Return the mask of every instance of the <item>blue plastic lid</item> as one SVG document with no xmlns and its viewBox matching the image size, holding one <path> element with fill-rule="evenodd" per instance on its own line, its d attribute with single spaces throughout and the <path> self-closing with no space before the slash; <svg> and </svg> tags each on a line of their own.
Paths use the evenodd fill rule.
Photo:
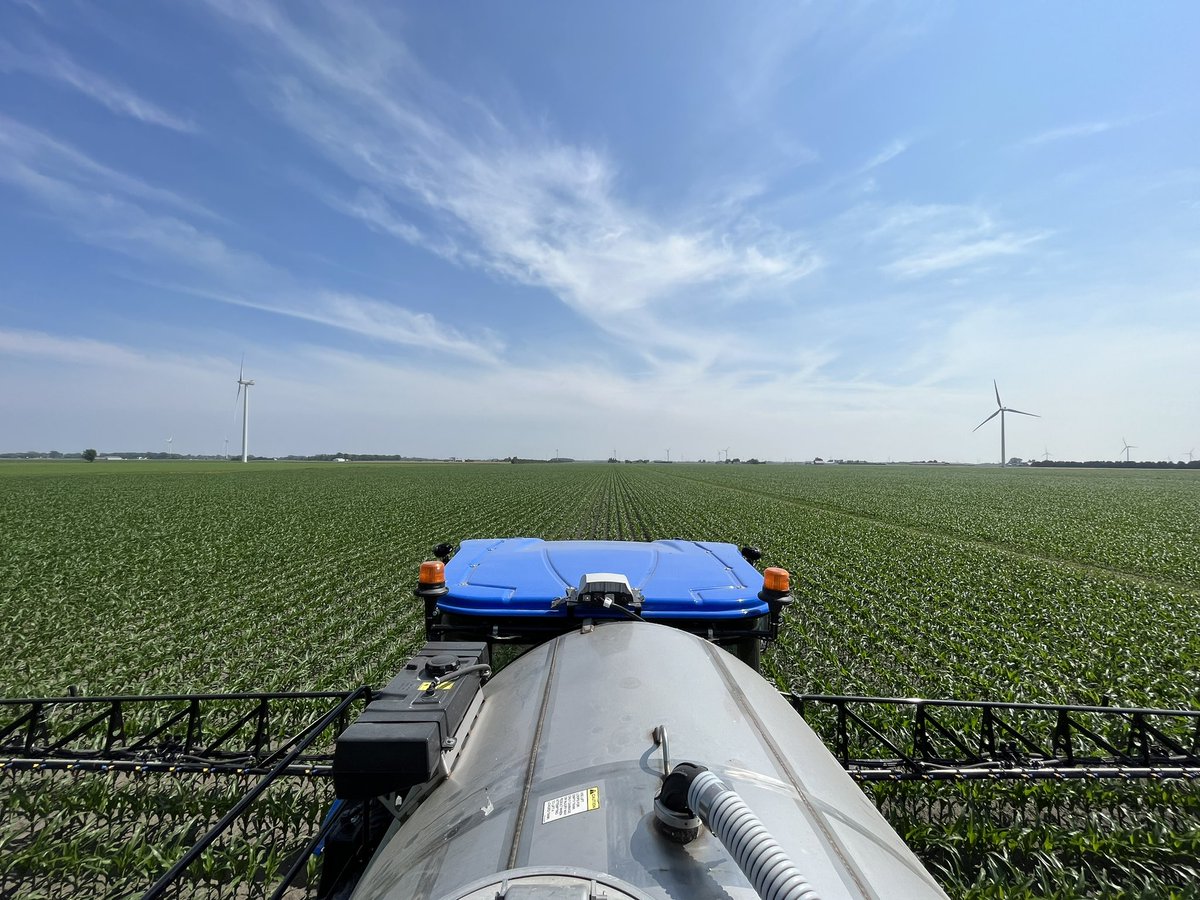
<svg viewBox="0 0 1200 900">
<path fill-rule="evenodd" d="M 546 541 L 535 538 L 466 540 L 446 566 L 447 595 L 438 599 L 438 606 L 446 612 L 478 616 L 566 616 L 565 606 L 550 608 L 553 601 L 566 596 L 568 587 L 575 588 L 585 573 L 620 573 L 627 577 L 631 586 L 643 593 L 642 617 L 660 619 L 732 619 L 765 615 L 770 609 L 758 596 L 764 582 L 761 573 L 744 560 L 735 544 L 668 540 L 649 542 L 601 541 Z"/>
</svg>

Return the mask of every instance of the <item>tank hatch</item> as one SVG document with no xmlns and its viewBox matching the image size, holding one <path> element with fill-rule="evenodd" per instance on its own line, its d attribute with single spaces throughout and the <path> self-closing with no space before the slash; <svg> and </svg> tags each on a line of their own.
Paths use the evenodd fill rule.
<svg viewBox="0 0 1200 900">
<path fill-rule="evenodd" d="M 454 892 L 444 900 L 653 900 L 650 896 L 637 888 L 611 875 L 572 867 L 529 867 L 499 873 Z"/>
</svg>

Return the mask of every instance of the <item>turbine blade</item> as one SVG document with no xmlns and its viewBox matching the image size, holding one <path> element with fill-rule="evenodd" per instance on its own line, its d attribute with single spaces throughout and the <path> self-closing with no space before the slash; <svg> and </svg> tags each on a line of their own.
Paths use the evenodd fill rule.
<svg viewBox="0 0 1200 900">
<path fill-rule="evenodd" d="M 1003 405 L 998 392 L 998 387 L 994 378 L 993 382 L 995 394 L 998 407 L 1002 407 Z"/>
<path fill-rule="evenodd" d="M 244 379 L 244 354 L 243 352 L 239 366 L 239 382 Z"/>
<path fill-rule="evenodd" d="M 1011 408 L 1007 408 L 1006 411 L 1034 417 L 1040 417 L 1040 415 L 1022 411 Z"/>
<path fill-rule="evenodd" d="M 999 415 L 1002 410 L 998 409 L 989 416 L 973 429 L 973 433 L 976 431 L 989 421 Z"/>
</svg>

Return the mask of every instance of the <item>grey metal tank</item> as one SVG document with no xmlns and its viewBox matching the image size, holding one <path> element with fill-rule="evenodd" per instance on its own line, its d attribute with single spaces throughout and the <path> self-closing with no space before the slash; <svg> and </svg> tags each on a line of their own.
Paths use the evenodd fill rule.
<svg viewBox="0 0 1200 900">
<path fill-rule="evenodd" d="M 806 724 L 772 686 L 734 656 L 693 635 L 672 628 L 637 622 L 616 622 L 565 634 L 530 651 L 501 671 L 483 688 L 484 700 L 447 777 L 387 834 L 352 896 L 358 900 L 524 896 L 751 900 L 759 896 L 717 839 L 705 830 L 686 846 L 670 842 L 655 827 L 654 799 L 663 775 L 663 748 L 653 738 L 657 727 L 667 731 L 671 764 L 686 761 L 704 765 L 742 796 L 822 900 L 841 898 L 944 898 L 944 892 Z"/>
</svg>

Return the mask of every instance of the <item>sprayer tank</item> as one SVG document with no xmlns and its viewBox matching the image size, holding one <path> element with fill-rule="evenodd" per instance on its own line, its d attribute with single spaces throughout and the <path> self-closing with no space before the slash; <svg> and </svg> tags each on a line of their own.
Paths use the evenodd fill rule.
<svg viewBox="0 0 1200 900">
<path fill-rule="evenodd" d="M 663 748 L 652 736 L 661 725 L 667 734 L 671 765 L 686 760 L 707 766 L 743 797 L 822 898 L 940 898 L 946 895 L 803 720 L 768 682 L 732 655 L 689 633 L 639 622 L 615 622 L 570 632 L 536 648 L 506 667 L 484 687 L 484 701 L 448 777 L 385 839 L 353 895 L 358 899 L 463 897 L 467 887 L 511 870 L 604 873 L 630 889 L 610 888 L 610 897 L 751 899 L 758 896 L 716 838 L 706 832 L 687 845 L 672 844 L 655 828 L 654 799 L 663 770 Z"/>
</svg>

